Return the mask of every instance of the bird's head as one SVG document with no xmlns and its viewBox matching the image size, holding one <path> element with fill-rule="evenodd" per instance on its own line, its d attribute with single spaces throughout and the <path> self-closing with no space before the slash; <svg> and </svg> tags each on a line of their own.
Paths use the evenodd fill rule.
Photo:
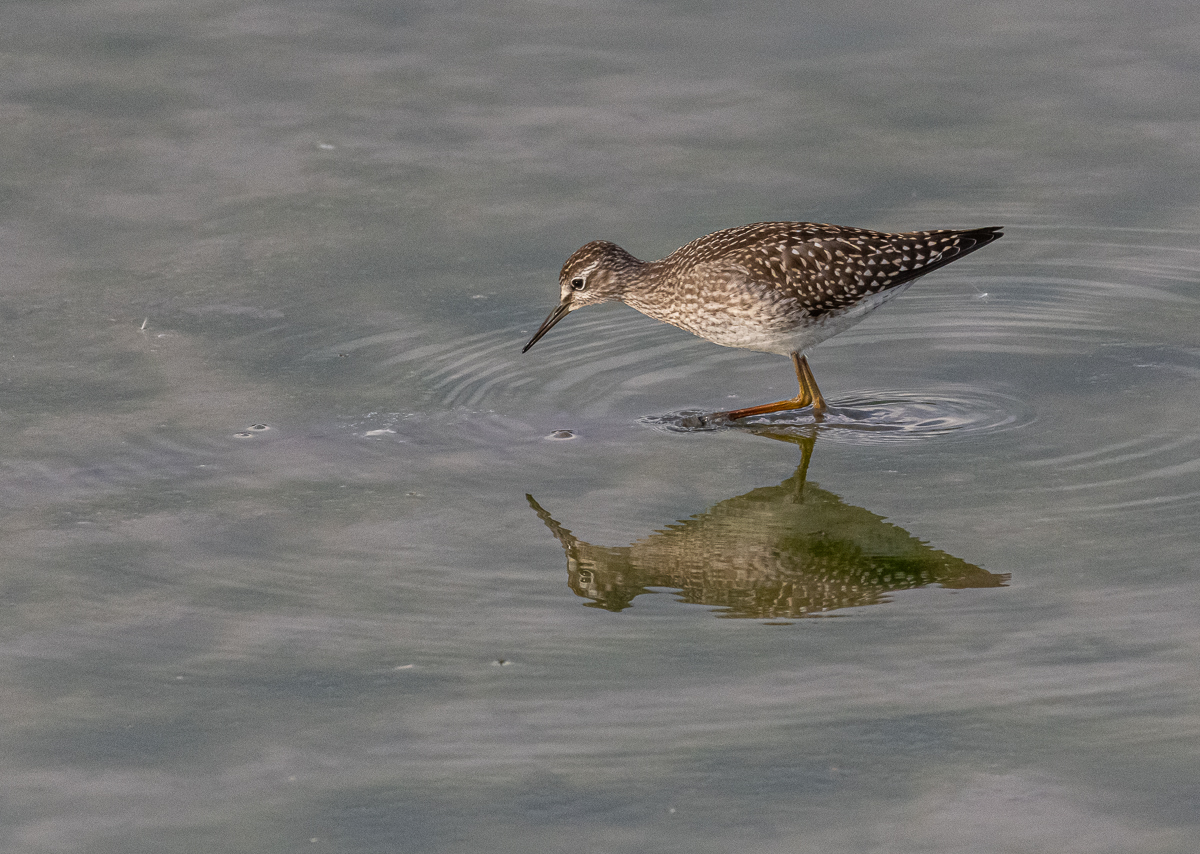
<svg viewBox="0 0 1200 854">
<path fill-rule="evenodd" d="M 521 352 L 526 352 L 557 323 L 570 312 L 586 306 L 622 299 L 631 274 L 645 265 L 617 245 L 606 241 L 593 241 L 580 248 L 565 263 L 560 273 L 560 301 Z"/>
</svg>

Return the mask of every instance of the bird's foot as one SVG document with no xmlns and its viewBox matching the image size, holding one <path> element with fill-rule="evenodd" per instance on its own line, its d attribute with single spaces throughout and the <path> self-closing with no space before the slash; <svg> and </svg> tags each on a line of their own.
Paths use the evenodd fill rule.
<svg viewBox="0 0 1200 854">
<path fill-rule="evenodd" d="M 734 421 L 753 416 L 785 411 L 803 409 L 811 406 L 815 421 L 822 421 L 828 408 L 823 398 L 818 397 L 815 401 L 810 395 L 802 395 L 789 400 L 740 409 L 716 414 L 723 416 L 730 421 Z"/>
</svg>

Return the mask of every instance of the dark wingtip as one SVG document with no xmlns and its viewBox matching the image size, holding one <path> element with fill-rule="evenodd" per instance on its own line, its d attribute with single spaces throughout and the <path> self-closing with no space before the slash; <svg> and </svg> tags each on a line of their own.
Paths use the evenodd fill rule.
<svg viewBox="0 0 1200 854">
<path fill-rule="evenodd" d="M 1004 236 L 1003 230 L 1004 226 L 989 226 L 965 230 L 960 233 L 961 237 L 974 241 L 973 245 L 967 248 L 956 257 L 960 257 L 968 252 L 986 245 Z"/>
</svg>

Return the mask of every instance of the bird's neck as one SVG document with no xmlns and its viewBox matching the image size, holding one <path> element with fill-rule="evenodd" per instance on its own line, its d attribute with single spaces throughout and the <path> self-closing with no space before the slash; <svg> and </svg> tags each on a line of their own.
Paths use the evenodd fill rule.
<svg viewBox="0 0 1200 854">
<path fill-rule="evenodd" d="M 646 262 L 631 258 L 634 263 L 624 272 L 622 301 L 644 314 L 656 319 L 674 322 L 666 316 L 671 313 L 672 300 L 663 300 L 662 295 L 663 288 L 670 288 L 669 269 L 661 260 Z"/>
</svg>

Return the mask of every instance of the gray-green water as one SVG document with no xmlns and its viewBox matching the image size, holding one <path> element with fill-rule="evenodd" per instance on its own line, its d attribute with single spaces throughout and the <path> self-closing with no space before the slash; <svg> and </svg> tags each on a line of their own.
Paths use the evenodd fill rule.
<svg viewBox="0 0 1200 854">
<path fill-rule="evenodd" d="M 0 7 L 0 471 L 0 850 L 18 852 L 729 852 L 1194 852 L 1200 845 L 1200 431 L 1200 17 L 1190 3 L 925 3 L 489 2 L 109 2 L 9 2 Z M 557 298 L 557 267 L 581 243 L 603 237 L 652 258 L 708 231 L 763 219 L 803 219 L 888 229 L 1004 224 L 1005 239 L 941 271 L 809 357 L 837 417 L 828 424 L 675 432 L 672 414 L 775 400 L 796 390 L 786 359 L 720 348 L 616 306 L 574 314 L 523 357 L 520 349 Z"/>
</svg>

